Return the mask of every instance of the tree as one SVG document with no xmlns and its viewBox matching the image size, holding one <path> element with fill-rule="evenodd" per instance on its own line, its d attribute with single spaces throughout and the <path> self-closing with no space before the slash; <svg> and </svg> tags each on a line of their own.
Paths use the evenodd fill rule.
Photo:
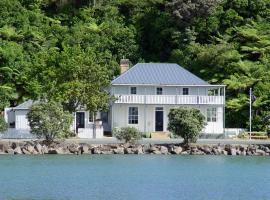
<svg viewBox="0 0 270 200">
<path fill-rule="evenodd" d="M 45 138 L 48 142 L 52 142 L 55 138 L 66 138 L 70 136 L 72 134 L 70 130 L 71 125 L 73 118 L 71 114 L 66 111 L 64 111 L 61 105 L 61 104 L 54 102 L 41 102 L 39 103 L 34 103 L 30 109 L 27 115 L 28 120 L 31 128 L 31 133 L 37 135 L 38 137 Z"/>
<path fill-rule="evenodd" d="M 216 6 L 222 1 L 218 0 L 172 0 L 167 3 L 167 7 L 175 17 L 179 20 L 180 24 L 185 23 L 186 25 L 190 25 L 194 20 L 200 17 L 204 18 L 209 16 L 214 13 Z"/>
<path fill-rule="evenodd" d="M 126 143 L 132 142 L 132 143 L 140 139 L 141 139 L 141 135 L 139 131 L 136 128 L 132 127 L 123 127 L 121 128 L 115 128 L 113 131 L 114 138 L 115 137 L 119 140 L 124 141 Z"/>
<path fill-rule="evenodd" d="M 8 124 L 6 123 L 4 118 L 0 115 L 0 133 L 6 131 L 8 127 Z"/>
<path fill-rule="evenodd" d="M 168 126 L 168 130 L 172 132 L 174 135 L 179 136 L 183 138 L 185 144 L 189 144 L 191 142 L 196 142 L 197 139 L 200 133 L 206 124 L 204 115 L 200 112 L 200 110 L 192 108 L 175 108 L 171 109 L 168 115 L 168 119 L 169 121 Z"/>
</svg>

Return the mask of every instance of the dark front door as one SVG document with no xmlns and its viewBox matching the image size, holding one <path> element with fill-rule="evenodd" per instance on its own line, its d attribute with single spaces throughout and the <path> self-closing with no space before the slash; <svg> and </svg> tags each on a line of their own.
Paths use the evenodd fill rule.
<svg viewBox="0 0 270 200">
<path fill-rule="evenodd" d="M 161 107 L 157 107 L 155 113 L 155 131 L 163 131 L 163 108 Z"/>
<path fill-rule="evenodd" d="M 76 112 L 76 130 L 78 133 L 78 128 L 85 128 L 85 113 L 83 112 Z"/>
</svg>

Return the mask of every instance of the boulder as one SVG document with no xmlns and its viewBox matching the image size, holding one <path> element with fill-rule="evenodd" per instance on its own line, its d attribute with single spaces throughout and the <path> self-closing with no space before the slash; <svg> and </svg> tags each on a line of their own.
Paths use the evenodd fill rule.
<svg viewBox="0 0 270 200">
<path fill-rule="evenodd" d="M 141 147 L 143 148 L 143 152 L 146 153 L 150 153 L 150 151 L 151 145 L 149 144 L 145 144 Z"/>
<path fill-rule="evenodd" d="M 83 145 L 79 145 L 81 146 L 78 146 L 78 154 L 83 154 Z"/>
<path fill-rule="evenodd" d="M 188 155 L 190 153 L 187 151 L 183 151 L 182 150 L 181 155 Z"/>
<path fill-rule="evenodd" d="M 14 154 L 22 154 L 23 153 L 20 147 L 18 145 L 14 150 Z"/>
<path fill-rule="evenodd" d="M 38 154 L 43 154 L 42 147 L 40 143 L 37 143 L 34 148 L 35 148 L 36 152 L 40 153 Z"/>
<path fill-rule="evenodd" d="M 24 147 L 20 150 L 22 150 L 23 154 L 30 155 L 28 154 L 32 154 Z"/>
<path fill-rule="evenodd" d="M 270 153 L 270 151 L 269 147 L 266 146 L 264 150 L 266 153 Z"/>
<path fill-rule="evenodd" d="M 183 151 L 182 147 L 178 146 L 173 146 L 173 147 L 170 153 L 173 154 L 177 154 L 178 155 Z"/>
<path fill-rule="evenodd" d="M 41 150 L 42 154 L 48 154 L 48 147 L 45 145 L 43 145 Z"/>
<path fill-rule="evenodd" d="M 164 146 L 161 146 L 160 149 L 161 154 L 168 154 L 168 148 Z"/>
<path fill-rule="evenodd" d="M 236 156 L 237 154 L 237 150 L 236 149 L 232 147 L 229 152 L 229 155 Z"/>
<path fill-rule="evenodd" d="M 116 154 L 124 154 L 124 148 L 122 147 L 118 147 L 115 149 L 113 149 L 113 153 Z"/>
<path fill-rule="evenodd" d="M 89 151 L 89 146 L 87 145 L 82 145 L 82 153 L 87 154 L 88 154 L 90 153 L 91 155 L 91 151 Z"/>
<path fill-rule="evenodd" d="M 212 149 L 208 146 L 204 146 L 201 150 L 206 154 L 208 155 L 212 154 Z"/>
<path fill-rule="evenodd" d="M 266 153 L 264 153 L 266 152 L 260 149 L 257 149 L 256 151 L 256 155 L 263 156 L 265 156 Z"/>
<path fill-rule="evenodd" d="M 132 148 L 124 148 L 124 153 L 127 154 L 134 154 L 134 151 L 133 153 Z"/>
<path fill-rule="evenodd" d="M 27 145 L 26 147 L 27 151 L 31 153 L 32 154 L 34 154 L 35 150 L 35 148 L 31 145 Z"/>
<path fill-rule="evenodd" d="M 228 155 L 228 152 L 226 150 L 222 150 L 221 153 L 223 155 Z"/>
<path fill-rule="evenodd" d="M 100 155 L 101 154 L 103 154 L 108 155 L 114 153 L 111 151 L 104 150 L 106 151 L 101 151 Z"/>
<path fill-rule="evenodd" d="M 66 154 L 65 150 L 61 147 L 60 147 L 56 148 L 57 155 L 58 154 Z"/>
<path fill-rule="evenodd" d="M 154 151 L 158 151 L 160 150 L 156 147 L 158 146 L 153 145 L 152 144 L 149 150 L 149 151 L 153 153 Z"/>
<path fill-rule="evenodd" d="M 144 154 L 142 146 L 138 146 L 134 151 L 135 154 Z"/>
<path fill-rule="evenodd" d="M 14 154 L 14 150 L 12 148 L 8 148 L 5 152 L 8 154 Z"/>
<path fill-rule="evenodd" d="M 14 141 L 10 146 L 13 150 L 17 147 L 17 145 Z"/>
<path fill-rule="evenodd" d="M 162 154 L 160 150 L 155 150 L 151 153 L 159 155 Z"/>
<path fill-rule="evenodd" d="M 58 153 L 56 149 L 52 148 L 51 147 L 48 151 L 48 154 L 57 154 Z"/>
<path fill-rule="evenodd" d="M 79 152 L 79 150 L 77 145 L 76 144 L 73 144 L 69 145 L 68 150 L 71 152 L 69 153 L 78 154 Z"/>
</svg>

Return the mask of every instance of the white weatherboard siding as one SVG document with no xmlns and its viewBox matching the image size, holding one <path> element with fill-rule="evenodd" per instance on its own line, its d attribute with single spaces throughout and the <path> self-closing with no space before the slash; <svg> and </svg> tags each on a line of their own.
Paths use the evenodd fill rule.
<svg viewBox="0 0 270 200">
<path fill-rule="evenodd" d="M 15 113 L 15 128 L 18 129 L 30 129 L 29 124 L 27 117 L 28 110 L 16 110 Z"/>
<path fill-rule="evenodd" d="M 136 87 L 137 89 L 137 95 L 156 95 L 156 88 L 159 87 L 163 88 L 163 95 L 182 95 L 183 93 L 183 88 L 189 88 L 189 95 L 199 95 L 204 96 L 208 95 L 208 90 L 213 89 L 213 87 L 209 86 L 200 87 L 192 86 L 127 86 L 129 85 L 125 86 L 118 85 L 120 86 L 113 86 L 113 88 L 112 90 L 114 94 L 125 95 L 131 94 L 130 93 L 130 87 Z"/>
<path fill-rule="evenodd" d="M 113 118 L 112 128 L 119 127 L 123 127 L 128 126 L 135 127 L 141 131 L 142 132 L 155 132 L 155 111 L 156 107 L 163 107 L 163 116 L 164 120 L 163 124 L 164 128 L 163 132 L 167 132 L 168 118 L 168 114 L 171 108 L 175 107 L 179 107 L 180 106 L 166 105 L 140 105 L 132 104 L 134 105 L 118 104 L 114 104 L 113 107 L 113 115 L 112 120 Z M 217 121 L 215 122 L 208 122 L 203 131 L 204 133 L 213 134 L 223 133 L 223 107 L 221 106 L 217 106 L 217 117 Z M 128 124 L 128 108 L 131 107 L 138 107 L 138 113 L 139 117 L 138 124 Z M 207 108 L 209 108 L 209 106 L 205 105 L 202 105 L 198 106 L 184 106 L 187 107 L 191 107 L 199 109 L 206 118 L 207 112 Z"/>
</svg>

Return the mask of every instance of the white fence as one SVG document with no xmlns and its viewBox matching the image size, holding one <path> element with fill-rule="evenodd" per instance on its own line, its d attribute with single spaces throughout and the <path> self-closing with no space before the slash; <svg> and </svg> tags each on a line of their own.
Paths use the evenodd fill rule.
<svg viewBox="0 0 270 200">
<path fill-rule="evenodd" d="M 223 105 L 224 103 L 224 97 L 222 96 L 207 96 L 187 95 L 116 95 L 117 101 L 116 99 L 115 103 L 119 103 L 140 104 L 169 104 L 174 105 L 172 104 L 186 105 L 207 104 L 214 105 L 212 104 Z"/>
</svg>

